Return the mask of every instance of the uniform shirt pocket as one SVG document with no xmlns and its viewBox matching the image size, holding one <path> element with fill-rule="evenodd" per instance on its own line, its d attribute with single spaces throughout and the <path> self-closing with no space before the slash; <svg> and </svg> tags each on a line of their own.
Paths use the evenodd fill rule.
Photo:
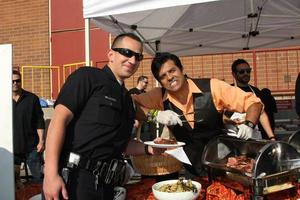
<svg viewBox="0 0 300 200">
<path fill-rule="evenodd" d="M 121 121 L 122 114 L 121 110 L 121 104 L 120 100 L 110 96 L 105 95 L 99 98 L 98 111 L 98 121 L 101 125 L 102 124 L 113 126 L 117 126 Z"/>
</svg>

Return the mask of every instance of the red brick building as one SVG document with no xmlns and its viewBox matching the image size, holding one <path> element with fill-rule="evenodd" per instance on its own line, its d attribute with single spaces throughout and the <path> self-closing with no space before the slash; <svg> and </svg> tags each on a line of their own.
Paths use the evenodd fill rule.
<svg viewBox="0 0 300 200">
<path fill-rule="evenodd" d="M 26 1 L 22 0 L 14 1 L 0 1 L 0 44 L 13 43 L 13 66 L 22 69 L 24 79 L 23 84 L 24 88 L 34 92 L 41 97 L 48 98 L 56 98 L 58 92 L 61 86 L 68 74 L 75 70 L 78 66 L 72 67 L 62 66 L 71 63 L 79 63 L 84 61 L 84 21 L 82 17 L 82 0 L 41 0 L 37 1 L 31 0 Z M 182 57 L 182 61 L 184 65 L 185 71 L 190 77 L 214 77 L 224 80 L 229 83 L 232 83 L 231 66 L 232 61 L 238 58 L 244 58 L 249 61 L 253 69 L 252 78 L 251 83 L 260 88 L 268 87 L 279 98 L 283 97 L 292 98 L 294 93 L 294 86 L 297 75 L 300 69 L 300 47 L 279 49 L 251 51 L 247 51 L 240 53 L 233 53 L 218 55 L 209 55 Z M 94 66 L 102 67 L 106 60 L 106 53 L 109 48 L 109 34 L 92 25 L 91 28 L 91 59 Z M 152 77 L 150 68 L 151 58 L 146 57 L 136 74 L 126 82 L 127 88 L 135 87 L 137 77 L 142 74 L 150 77 L 150 88 L 155 86 L 155 81 Z M 38 66 L 34 67 L 22 68 L 22 66 Z M 51 67 L 48 66 L 57 66 L 57 68 Z"/>
</svg>

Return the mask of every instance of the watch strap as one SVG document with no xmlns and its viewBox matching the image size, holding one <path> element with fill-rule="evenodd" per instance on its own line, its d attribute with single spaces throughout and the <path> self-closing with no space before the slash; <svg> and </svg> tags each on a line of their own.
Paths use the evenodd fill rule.
<svg viewBox="0 0 300 200">
<path fill-rule="evenodd" d="M 254 123 L 248 120 L 245 120 L 244 123 L 245 125 L 253 129 L 254 129 L 255 125 Z"/>
</svg>

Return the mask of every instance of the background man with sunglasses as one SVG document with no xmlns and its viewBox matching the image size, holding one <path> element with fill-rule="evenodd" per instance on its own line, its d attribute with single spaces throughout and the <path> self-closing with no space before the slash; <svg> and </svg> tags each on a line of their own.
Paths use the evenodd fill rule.
<svg viewBox="0 0 300 200">
<path fill-rule="evenodd" d="M 150 127 L 149 123 L 145 122 L 141 125 L 138 120 L 135 120 L 134 127 L 132 131 L 132 138 L 136 138 L 139 131 L 141 141 L 146 141 L 151 140 L 154 138 L 150 139 L 150 135 L 149 130 L 150 132 Z M 146 89 L 148 85 L 148 77 L 143 75 L 142 75 L 138 77 L 137 82 L 137 86 L 135 87 L 130 89 L 129 92 L 131 94 L 141 94 L 146 92 Z"/>
<path fill-rule="evenodd" d="M 16 185 L 20 187 L 20 178 L 19 180 L 20 168 L 21 163 L 26 159 L 28 165 L 33 178 L 32 181 L 35 182 L 42 182 L 42 176 L 41 169 L 43 160 L 42 159 L 42 153 L 44 150 L 44 134 L 45 124 L 43 116 L 43 112 L 40 105 L 39 98 L 34 94 L 21 88 L 21 75 L 19 71 L 13 69 L 12 78 L 12 88 L 13 110 L 13 122 L 14 156 L 16 179 Z"/>
<path fill-rule="evenodd" d="M 133 88 L 132 87 L 129 91 L 130 94 L 140 94 L 146 92 L 146 89 L 148 85 L 148 77 L 143 75 L 141 76 L 139 76 L 137 80 L 137 86 Z"/>
<path fill-rule="evenodd" d="M 232 74 L 234 78 L 234 83 L 230 85 L 233 85 L 238 87 L 241 89 L 246 92 L 251 92 L 253 93 L 262 100 L 262 94 L 260 90 L 256 87 L 249 84 L 251 76 L 250 77 L 252 68 L 251 70 L 249 63 L 245 60 L 243 59 L 236 59 L 232 64 L 231 71 L 232 69 Z M 258 135 L 259 133 L 263 139 L 270 139 L 275 140 L 275 137 L 272 129 L 267 115 L 266 112 L 262 112 L 261 116 L 260 117 L 258 125 L 260 133 L 258 131 Z M 224 114 L 228 117 L 229 117 L 234 113 L 230 112 L 227 112 Z"/>
<path fill-rule="evenodd" d="M 124 175 L 124 166 L 122 153 L 133 154 L 155 153 L 151 147 L 145 149 L 145 145 L 136 141 L 130 141 L 131 132 L 135 117 L 135 111 L 133 105 L 132 99 L 124 85 L 124 80 L 128 78 L 135 73 L 143 57 L 142 53 L 143 49 L 142 42 L 139 37 L 131 33 L 125 33 L 116 37 L 112 44 L 112 47 L 107 54 L 108 62 L 102 69 L 91 67 L 82 67 L 70 75 L 62 88 L 54 106 L 55 106 L 53 117 L 50 123 L 46 141 L 45 174 L 43 189 L 46 200 L 59 199 L 60 195 L 65 199 L 88 200 L 112 200 L 114 196 L 114 188 Z M 157 150 L 159 154 L 161 150 Z"/>
</svg>

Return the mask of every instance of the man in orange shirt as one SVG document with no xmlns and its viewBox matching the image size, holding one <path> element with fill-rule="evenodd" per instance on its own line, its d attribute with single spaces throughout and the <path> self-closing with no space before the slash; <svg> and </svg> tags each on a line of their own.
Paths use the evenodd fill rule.
<svg viewBox="0 0 300 200">
<path fill-rule="evenodd" d="M 162 85 L 162 88 L 155 88 L 148 92 L 140 95 L 134 95 L 133 97 L 138 107 L 142 108 L 138 113 L 139 118 L 155 121 L 168 126 L 168 127 L 178 141 L 185 142 L 184 150 L 192 164 L 192 166 L 185 165 L 188 174 L 187 178 L 192 178 L 200 175 L 202 170 L 201 161 L 202 152 L 204 147 L 211 138 L 222 133 L 223 126 L 222 115 L 224 110 L 228 110 L 247 113 L 245 122 L 238 126 L 239 130 L 236 136 L 242 139 L 247 139 L 251 138 L 253 132 L 253 128 L 257 122 L 263 107 L 259 99 L 252 94 L 243 91 L 217 79 L 191 79 L 186 77 L 183 72 L 183 67 L 178 57 L 169 53 L 161 53 L 154 58 L 151 67 L 152 72 L 157 81 Z"/>
</svg>

